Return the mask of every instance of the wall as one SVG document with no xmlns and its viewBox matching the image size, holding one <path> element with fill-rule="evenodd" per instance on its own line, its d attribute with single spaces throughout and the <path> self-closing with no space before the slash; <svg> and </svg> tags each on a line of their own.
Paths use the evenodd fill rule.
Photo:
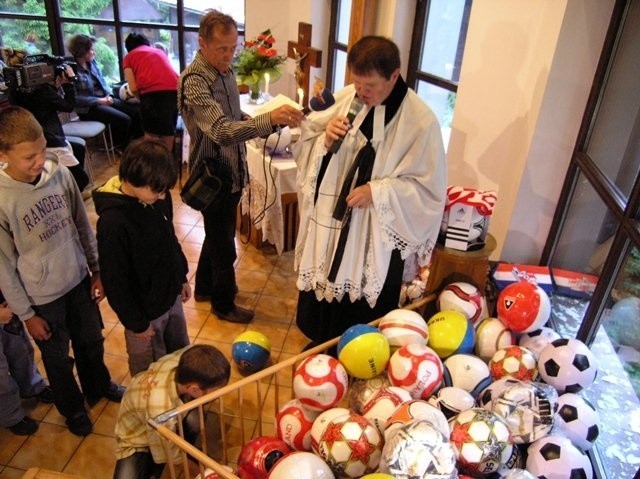
<svg viewBox="0 0 640 479">
<path fill-rule="evenodd" d="M 491 259 L 533 263 L 538 263 L 546 239 L 594 74 L 614 0 L 474 0 L 448 150 L 449 183 L 498 191 L 498 203 L 490 224 L 490 230 L 498 245 Z M 278 40 L 278 51 L 286 51 L 286 40 L 297 38 L 297 21 L 313 23 L 312 46 L 323 49 L 323 69 L 316 73 L 323 77 L 326 60 L 330 0 L 247 0 L 247 32 L 252 35 L 271 25 Z M 376 25 L 377 33 L 392 37 L 400 46 L 405 73 L 416 0 L 382 0 L 377 14 Z M 294 97 L 293 69 L 271 89 Z"/>
</svg>

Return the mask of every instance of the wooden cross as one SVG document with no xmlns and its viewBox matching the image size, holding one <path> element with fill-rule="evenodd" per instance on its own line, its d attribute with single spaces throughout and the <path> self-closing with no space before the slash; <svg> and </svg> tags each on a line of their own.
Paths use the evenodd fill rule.
<svg viewBox="0 0 640 479">
<path fill-rule="evenodd" d="M 311 47 L 311 39 L 312 25 L 304 22 L 299 22 L 297 42 L 291 41 L 288 42 L 288 49 L 287 56 L 294 59 L 296 63 L 296 70 L 295 74 L 297 87 L 302 88 L 304 92 L 303 106 L 307 104 L 309 97 L 309 91 L 310 69 L 312 66 L 317 68 L 321 67 L 322 59 L 322 51 L 318 49 Z"/>
</svg>

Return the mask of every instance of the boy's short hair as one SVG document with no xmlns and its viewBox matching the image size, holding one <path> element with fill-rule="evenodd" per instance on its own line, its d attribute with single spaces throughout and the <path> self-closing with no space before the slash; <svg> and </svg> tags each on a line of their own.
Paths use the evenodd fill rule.
<svg viewBox="0 0 640 479">
<path fill-rule="evenodd" d="M 381 76 L 388 80 L 396 69 L 400 68 L 401 64 L 399 49 L 393 41 L 385 37 L 372 35 L 363 37 L 352 46 L 347 55 L 347 66 L 354 74 L 365 76 L 375 71 Z"/>
<path fill-rule="evenodd" d="M 185 385 L 191 383 L 196 383 L 202 389 L 207 389 L 225 386 L 228 382 L 230 375 L 230 364 L 227 358 L 216 348 L 212 346 L 200 344 L 192 346 L 181 355 L 175 374 L 175 380 L 178 384 Z"/>
<path fill-rule="evenodd" d="M 159 193 L 166 192 L 174 186 L 178 179 L 177 161 L 162 141 L 154 139 L 142 138 L 130 143 L 123 153 L 119 169 L 119 177 L 121 181 L 126 182 L 136 187 L 150 187 L 152 191 Z"/>
<path fill-rule="evenodd" d="M 140 46 L 150 46 L 150 43 L 146 36 L 142 34 L 136 32 L 132 32 L 126 37 L 125 42 L 125 47 L 128 53 L 129 52 Z"/>
<path fill-rule="evenodd" d="M 0 152 L 8 152 L 17 144 L 25 142 L 32 142 L 37 140 L 43 135 L 43 131 L 42 127 L 33 114 L 24 108 L 17 106 L 10 106 L 0 110 Z"/>
</svg>

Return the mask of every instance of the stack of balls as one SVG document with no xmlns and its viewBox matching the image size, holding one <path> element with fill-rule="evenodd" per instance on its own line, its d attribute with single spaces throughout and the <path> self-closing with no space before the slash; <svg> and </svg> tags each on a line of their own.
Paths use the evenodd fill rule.
<svg viewBox="0 0 640 479">
<path fill-rule="evenodd" d="M 242 456 L 243 469 L 257 479 L 267 470 L 269 478 L 353 478 L 386 479 L 390 477 L 441 478 L 469 477 L 473 478 L 594 477 L 587 453 L 598 436 L 598 413 L 579 393 L 594 382 L 597 371 L 595 358 L 584 343 L 574 339 L 563 339 L 545 325 L 550 316 L 550 299 L 535 283 L 519 282 L 504 289 L 498 297 L 496 317 L 489 317 L 484 299 L 475 285 L 459 282 L 445 287 L 437 299 L 440 310 L 426 321 L 418 312 L 401 309 L 390 311 L 376 326 L 360 324 L 349 328 L 338 340 L 337 358 L 322 353 L 306 357 L 293 373 L 293 390 L 295 398 L 284 404 L 277 413 L 273 442 L 265 440 L 266 453 L 253 443 Z M 279 456 L 273 464 L 265 458 Z"/>
</svg>

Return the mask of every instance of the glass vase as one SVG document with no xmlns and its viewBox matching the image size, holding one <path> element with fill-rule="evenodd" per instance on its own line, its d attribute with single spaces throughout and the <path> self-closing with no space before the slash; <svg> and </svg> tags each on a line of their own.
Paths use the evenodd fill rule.
<svg viewBox="0 0 640 479">
<path fill-rule="evenodd" d="M 260 83 L 256 82 L 249 85 L 250 91 L 249 89 L 249 94 L 248 103 L 253 104 L 261 104 L 265 102 L 262 91 L 260 89 Z"/>
</svg>

